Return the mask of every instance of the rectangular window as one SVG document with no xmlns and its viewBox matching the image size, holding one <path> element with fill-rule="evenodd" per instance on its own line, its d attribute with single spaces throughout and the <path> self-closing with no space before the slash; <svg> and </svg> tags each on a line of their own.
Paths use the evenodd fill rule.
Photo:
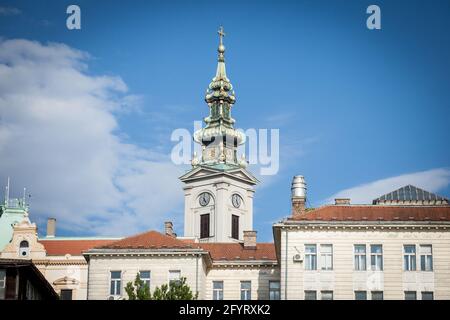
<svg viewBox="0 0 450 320">
<path fill-rule="evenodd" d="M 169 273 L 169 285 L 174 284 L 179 282 L 181 278 L 181 271 L 179 270 L 170 270 Z"/>
<path fill-rule="evenodd" d="M 110 294 L 116 296 L 122 295 L 121 294 L 121 271 L 111 271 L 110 274 L 111 279 Z"/>
<path fill-rule="evenodd" d="M 421 292 L 422 300 L 432 300 L 434 299 L 434 295 L 433 292 L 429 292 L 423 291 L 425 292 Z"/>
<path fill-rule="evenodd" d="M 367 300 L 367 292 L 365 291 L 355 291 L 355 300 Z"/>
<path fill-rule="evenodd" d="M 200 238 L 209 238 L 210 234 L 210 214 L 204 214 L 200 215 Z"/>
<path fill-rule="evenodd" d="M 60 300 L 72 300 L 72 290 L 70 289 L 62 289 L 60 293 Z"/>
<path fill-rule="evenodd" d="M 4 269 L 0 269 L 0 300 L 1 300 L 5 299 L 5 295 L 6 281 L 6 270 Z"/>
<path fill-rule="evenodd" d="M 272 300 L 280 300 L 280 282 L 278 281 L 269 281 L 269 299 Z"/>
<path fill-rule="evenodd" d="M 143 282 L 145 286 L 146 284 L 150 290 L 150 280 L 151 272 L 149 271 L 141 271 L 139 272 L 140 278 Z"/>
<path fill-rule="evenodd" d="M 213 281 L 213 300 L 223 300 L 223 281 Z"/>
<path fill-rule="evenodd" d="M 416 246 L 414 245 L 404 245 L 404 270 L 407 271 L 415 271 L 416 269 Z"/>
<path fill-rule="evenodd" d="M 405 300 L 417 300 L 417 295 L 415 291 L 405 291 Z"/>
<path fill-rule="evenodd" d="M 239 216 L 233 215 L 232 216 L 232 238 L 237 239 L 239 239 Z"/>
<path fill-rule="evenodd" d="M 355 270 L 360 271 L 365 271 L 366 269 L 366 245 L 354 245 L 354 264 Z"/>
<path fill-rule="evenodd" d="M 321 300 L 333 300 L 333 291 L 321 291 Z"/>
<path fill-rule="evenodd" d="M 383 300 L 383 292 L 381 291 L 373 291 L 372 290 L 371 295 L 372 300 Z"/>
<path fill-rule="evenodd" d="M 383 260 L 382 245 L 371 245 L 371 266 L 372 270 L 377 271 L 382 271 L 383 269 Z"/>
<path fill-rule="evenodd" d="M 317 252 L 316 245 L 310 244 L 309 245 L 305 245 L 305 269 L 308 270 L 317 270 Z"/>
<path fill-rule="evenodd" d="M 333 268 L 333 248 L 331 244 L 322 244 L 324 245 L 320 245 L 321 267 L 322 270 L 332 270 Z"/>
<path fill-rule="evenodd" d="M 432 245 L 420 245 L 420 252 L 421 270 L 424 271 L 432 271 L 433 269 L 432 247 Z"/>
<path fill-rule="evenodd" d="M 305 300 L 317 300 L 317 292 L 312 290 L 309 290 L 305 291 Z"/>
<path fill-rule="evenodd" d="M 251 300 L 251 281 L 241 281 L 241 300 Z"/>
</svg>

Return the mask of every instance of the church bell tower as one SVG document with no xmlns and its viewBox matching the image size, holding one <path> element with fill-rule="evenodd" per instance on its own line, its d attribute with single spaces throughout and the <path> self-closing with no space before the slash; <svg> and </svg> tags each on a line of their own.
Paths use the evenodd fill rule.
<svg viewBox="0 0 450 320">
<path fill-rule="evenodd" d="M 234 128 L 235 121 L 231 116 L 232 108 L 236 100 L 232 84 L 226 75 L 225 58 L 225 47 L 223 43 L 224 32 L 221 26 L 219 30 L 218 62 L 216 74 L 209 85 L 206 93 L 205 100 L 209 108 L 209 114 L 204 120 L 205 126 L 194 133 L 194 141 L 202 146 L 202 153 L 198 156 L 194 153 L 192 161 L 192 169 L 179 178 L 184 183 L 185 201 L 185 213 L 184 236 L 196 238 L 201 242 L 239 242 L 243 240 L 243 232 L 253 230 L 253 204 L 254 186 L 259 182 L 250 172 L 246 170 L 247 164 L 244 153 L 238 158 L 237 147 L 245 143 L 245 135 Z"/>
</svg>

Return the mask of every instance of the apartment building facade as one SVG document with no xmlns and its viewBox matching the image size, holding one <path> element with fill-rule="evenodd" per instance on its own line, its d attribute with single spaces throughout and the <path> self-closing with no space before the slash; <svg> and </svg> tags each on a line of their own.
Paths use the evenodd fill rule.
<svg viewBox="0 0 450 320">
<path fill-rule="evenodd" d="M 303 200 L 293 195 L 293 215 L 274 225 L 274 238 L 280 269 L 281 299 L 397 299 L 450 299 L 450 209 L 446 199 L 432 194 L 436 201 L 430 201 L 430 197 L 420 198 L 419 193 L 425 194 L 423 190 L 411 186 L 407 186 L 396 191 L 399 195 L 388 203 L 379 204 L 376 199 L 372 205 L 351 205 L 349 199 L 336 199 L 336 203 L 308 211 L 302 204 L 306 199 L 306 192 L 302 193 Z"/>
</svg>

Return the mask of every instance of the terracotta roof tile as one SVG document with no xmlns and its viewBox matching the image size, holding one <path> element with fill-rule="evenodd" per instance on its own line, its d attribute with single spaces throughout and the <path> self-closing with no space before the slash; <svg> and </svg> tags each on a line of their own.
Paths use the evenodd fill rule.
<svg viewBox="0 0 450 320">
<path fill-rule="evenodd" d="M 156 231 L 148 231 L 143 233 L 142 233 L 119 240 L 105 245 L 99 245 L 94 248 L 101 249 L 192 249 L 193 245 L 192 244 L 158 232 Z"/>
<path fill-rule="evenodd" d="M 258 243 L 255 249 L 244 249 L 243 245 L 239 243 L 196 243 L 191 239 L 178 239 L 161 233 L 156 231 L 149 231 L 106 244 L 96 246 L 95 249 L 201 249 L 209 253 L 212 260 L 226 260 L 230 261 L 237 260 L 241 261 L 252 260 L 259 260 L 276 261 L 275 247 L 273 243 Z"/>
<path fill-rule="evenodd" d="M 112 242 L 117 241 L 113 239 L 70 239 L 58 240 L 39 240 L 40 243 L 43 244 L 47 252 L 47 255 L 64 255 L 68 254 L 73 255 L 82 255 L 82 252 L 90 249 L 97 246 L 105 245 Z"/>
<path fill-rule="evenodd" d="M 392 206 L 388 205 L 384 206 L 376 205 L 350 205 L 346 206 L 342 205 L 327 205 L 307 212 L 301 216 L 288 218 L 291 220 L 309 220 L 342 221 L 347 220 L 360 221 L 450 221 L 450 206 Z"/>
<path fill-rule="evenodd" d="M 273 243 L 257 243 L 256 249 L 244 249 L 243 245 L 239 243 L 199 243 L 198 246 L 209 252 L 212 260 L 240 260 L 238 261 L 247 260 L 276 260 L 275 247 Z"/>
</svg>

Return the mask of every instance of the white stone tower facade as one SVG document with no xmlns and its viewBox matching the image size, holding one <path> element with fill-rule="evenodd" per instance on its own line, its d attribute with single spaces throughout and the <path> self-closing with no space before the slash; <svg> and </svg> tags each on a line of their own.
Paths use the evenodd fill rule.
<svg viewBox="0 0 450 320">
<path fill-rule="evenodd" d="M 205 127 L 194 133 L 194 140 L 202 146 L 202 153 L 198 158 L 195 153 L 192 160 L 192 169 L 179 179 L 185 183 L 185 207 L 184 236 L 198 239 L 202 242 L 238 242 L 243 240 L 243 232 L 253 230 L 253 203 L 254 187 L 259 181 L 246 169 L 247 163 L 243 154 L 240 159 L 237 154 L 237 147 L 245 143 L 245 135 L 238 131 L 234 127 L 235 120 L 231 117 L 231 111 L 235 101 L 235 94 L 231 83 L 226 74 L 223 39 L 224 33 L 221 27 L 219 32 L 218 62 L 216 74 L 208 88 L 205 99 L 210 111 L 209 116 L 204 119 Z"/>
</svg>

